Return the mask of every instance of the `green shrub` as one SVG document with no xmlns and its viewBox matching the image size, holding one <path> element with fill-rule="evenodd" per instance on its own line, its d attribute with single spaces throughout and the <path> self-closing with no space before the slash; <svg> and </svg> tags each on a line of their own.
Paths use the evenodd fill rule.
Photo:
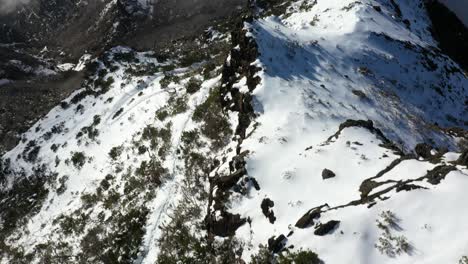
<svg viewBox="0 0 468 264">
<path fill-rule="evenodd" d="M 60 195 L 64 193 L 66 189 L 67 185 L 66 184 L 69 178 L 70 177 L 66 175 L 62 177 L 59 180 L 59 184 L 60 184 L 57 190 L 56 191 L 58 195 Z"/>
<path fill-rule="evenodd" d="M 85 165 L 86 161 L 86 157 L 84 153 L 82 152 L 73 152 L 72 155 L 71 160 L 73 165 L 78 169 L 80 169 Z"/>
<path fill-rule="evenodd" d="M 8 236 L 12 231 L 26 222 L 30 216 L 38 213 L 43 204 L 44 201 L 47 197 L 49 190 L 45 187 L 47 178 L 54 177 L 41 167 L 34 169 L 33 175 L 29 175 L 29 177 L 23 177 L 14 182 L 10 189 L 0 190 L 0 215 L 0 219 L 2 219 L 0 239 L 2 235 Z"/>
<path fill-rule="evenodd" d="M 187 146 L 191 146 L 192 144 L 196 143 L 199 138 L 199 134 L 198 130 L 194 130 L 190 131 L 184 131 L 182 134 L 181 139 L 182 143 Z"/>
<path fill-rule="evenodd" d="M 166 75 L 160 80 L 160 84 L 162 88 L 166 88 L 172 83 L 179 83 L 180 79 L 177 75 L 168 74 L 164 74 Z"/>
<path fill-rule="evenodd" d="M 230 136 L 232 132 L 229 122 L 223 112 L 223 109 L 220 102 L 220 96 L 219 89 L 215 87 L 211 92 L 209 96 L 205 102 L 197 107 L 194 112 L 192 119 L 197 122 L 202 122 L 201 131 L 203 135 L 214 141 L 214 146 L 218 148 L 224 145 L 228 141 Z"/>
<path fill-rule="evenodd" d="M 196 78 L 192 77 L 188 82 L 186 86 L 187 93 L 192 94 L 196 93 L 201 88 L 202 82 Z"/>
<path fill-rule="evenodd" d="M 274 255 L 270 252 L 266 246 L 262 245 L 260 245 L 258 253 L 255 254 L 251 256 L 251 260 L 250 264 L 268 264 L 273 263 L 274 257 Z"/>
<path fill-rule="evenodd" d="M 187 111 L 188 110 L 187 99 L 185 96 L 181 96 L 174 99 L 174 98 L 169 99 L 168 104 L 169 102 L 170 108 L 170 113 L 171 115 L 175 115 L 183 113 Z"/>
<path fill-rule="evenodd" d="M 167 177 L 168 175 L 167 169 L 163 167 L 159 161 L 155 159 L 151 159 L 150 161 L 143 161 L 140 165 L 135 172 L 136 176 L 139 176 L 139 180 L 143 183 L 143 186 L 152 186 L 157 187 L 161 185 Z"/>
<path fill-rule="evenodd" d="M 302 249 L 296 252 L 286 252 L 279 255 L 278 259 L 277 264 L 318 264 L 322 263 L 317 254 L 309 250 L 302 250 Z"/>
<path fill-rule="evenodd" d="M 92 194 L 86 193 L 81 195 L 81 200 L 85 208 L 89 208 L 96 204 L 99 200 L 99 198 L 96 194 Z"/>
<path fill-rule="evenodd" d="M 160 121 L 164 121 L 169 115 L 168 111 L 164 109 L 159 109 L 156 113 L 157 120 L 158 118 Z"/>
<path fill-rule="evenodd" d="M 205 66 L 202 73 L 205 80 L 206 80 L 212 77 L 212 73 L 216 68 L 216 64 L 210 62 L 205 65 Z"/>
<path fill-rule="evenodd" d="M 98 114 L 93 117 L 93 121 L 91 125 L 83 127 L 77 134 L 76 137 L 78 139 L 82 137 L 83 135 L 87 135 L 87 136 L 90 140 L 95 141 L 99 135 L 99 130 L 95 127 L 100 124 L 101 120 L 101 118 Z"/>
<path fill-rule="evenodd" d="M 123 146 L 117 146 L 119 147 L 114 147 L 110 150 L 109 155 L 112 160 L 115 161 L 118 159 L 123 152 L 124 149 Z"/>
</svg>

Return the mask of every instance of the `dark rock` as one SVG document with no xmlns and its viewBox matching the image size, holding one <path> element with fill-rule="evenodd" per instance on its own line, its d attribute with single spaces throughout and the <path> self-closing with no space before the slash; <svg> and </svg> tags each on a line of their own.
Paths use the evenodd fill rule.
<svg viewBox="0 0 468 264">
<path fill-rule="evenodd" d="M 246 150 L 232 158 L 232 159 L 229 163 L 230 172 L 232 172 L 245 168 L 246 163 L 245 161 L 245 157 L 250 153 L 248 152 L 250 151 Z"/>
<path fill-rule="evenodd" d="M 271 252 L 276 253 L 280 252 L 284 247 L 286 245 L 287 239 L 282 233 L 280 236 L 276 238 L 275 236 L 271 237 L 268 241 L 268 248 Z"/>
<path fill-rule="evenodd" d="M 434 38 L 439 42 L 439 46 L 444 53 L 448 55 L 462 67 L 466 71 L 468 71 L 468 52 L 465 51 L 468 50 L 468 29 L 458 17 L 443 4 L 439 1 L 432 0 L 428 1 L 424 1 L 429 17 L 432 22 L 431 32 Z M 450 27 L 450 31 L 446 29 Z"/>
<path fill-rule="evenodd" d="M 339 225 L 340 221 L 332 220 L 324 224 L 319 224 L 316 228 L 314 232 L 315 235 L 319 236 L 323 236 L 328 234 L 335 230 Z"/>
<path fill-rule="evenodd" d="M 274 202 L 268 198 L 266 198 L 262 201 L 261 206 L 262 212 L 269 220 L 272 225 L 276 220 L 276 218 L 272 209 L 270 209 L 274 207 Z"/>
<path fill-rule="evenodd" d="M 365 128 L 369 130 L 373 130 L 374 128 L 373 121 L 369 120 L 352 120 L 350 119 L 344 122 L 345 123 L 340 124 L 339 130 L 342 130 L 349 127 L 361 127 Z"/>
<path fill-rule="evenodd" d="M 457 164 L 464 166 L 467 166 L 468 168 L 468 150 L 467 150 L 465 151 L 464 151 L 458 159 L 457 162 Z"/>
<path fill-rule="evenodd" d="M 415 148 L 415 151 L 418 156 L 424 158 L 424 159 L 428 159 L 432 157 L 433 156 L 431 152 L 433 148 L 430 145 L 423 143 L 419 144 L 417 144 Z"/>
<path fill-rule="evenodd" d="M 252 96 L 249 94 L 241 93 L 237 88 L 232 87 L 238 80 L 238 76 L 245 76 L 247 79 L 247 84 L 249 91 L 253 91 L 260 82 L 260 78 L 256 74 L 260 69 L 252 64 L 257 58 L 259 56 L 258 47 L 255 40 L 251 37 L 247 35 L 247 32 L 244 28 L 244 20 L 241 19 L 236 25 L 236 29 L 232 31 L 232 47 L 230 61 L 223 66 L 222 79 L 224 84 L 221 89 L 220 99 L 224 107 L 228 108 L 232 111 L 238 112 L 238 126 L 236 127 L 235 134 L 240 136 L 243 140 L 246 136 L 246 131 L 255 116 L 252 104 Z"/>
<path fill-rule="evenodd" d="M 378 12 L 382 12 L 382 10 L 380 6 L 375 5 L 373 6 L 374 10 L 376 10 Z"/>
<path fill-rule="evenodd" d="M 362 99 L 368 99 L 366 94 L 363 91 L 359 90 L 352 90 L 352 93 L 358 97 Z"/>
<path fill-rule="evenodd" d="M 322 177 L 324 180 L 336 177 L 336 174 L 332 171 L 328 169 L 324 169 L 322 172 Z"/>
<path fill-rule="evenodd" d="M 258 191 L 261 189 L 259 184 L 257 180 L 253 177 L 250 177 L 250 180 L 255 189 Z"/>
<path fill-rule="evenodd" d="M 396 192 L 405 191 L 410 191 L 418 189 L 428 189 L 426 188 L 418 185 L 412 184 L 405 184 L 397 186 L 396 191 Z"/>
<path fill-rule="evenodd" d="M 314 224 L 314 220 L 320 217 L 321 213 L 321 207 L 317 208 L 312 209 L 304 215 L 296 222 L 295 226 L 299 228 L 304 229 L 309 227 Z"/>
</svg>

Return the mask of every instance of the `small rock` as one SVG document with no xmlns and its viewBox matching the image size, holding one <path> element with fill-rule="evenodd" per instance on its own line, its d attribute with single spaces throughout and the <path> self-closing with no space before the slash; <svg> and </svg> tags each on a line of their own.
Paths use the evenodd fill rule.
<svg viewBox="0 0 468 264">
<path fill-rule="evenodd" d="M 367 96 L 363 91 L 359 90 L 352 90 L 352 93 L 358 97 L 362 99 L 367 99 Z"/>
<path fill-rule="evenodd" d="M 328 169 L 324 169 L 322 172 L 322 176 L 323 180 L 324 180 L 336 177 L 336 174 L 332 171 Z"/>
</svg>

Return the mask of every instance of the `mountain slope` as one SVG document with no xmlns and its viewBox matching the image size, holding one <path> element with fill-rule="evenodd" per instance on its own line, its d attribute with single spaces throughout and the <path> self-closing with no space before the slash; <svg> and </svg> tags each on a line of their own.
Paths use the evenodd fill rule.
<svg viewBox="0 0 468 264">
<path fill-rule="evenodd" d="M 275 244 L 270 238 L 282 239 L 281 235 L 288 235 L 284 246 L 311 247 L 326 262 L 337 263 L 381 263 L 436 263 L 456 261 L 464 253 L 461 247 L 445 255 L 435 255 L 429 245 L 441 247 L 449 240 L 458 239 L 461 244 L 465 243 L 463 234 L 456 235 L 456 230 L 467 218 L 453 202 L 429 203 L 419 197 L 438 197 L 440 191 L 432 185 L 428 171 L 447 168 L 442 177 L 453 177 L 453 182 L 465 182 L 466 170 L 453 173 L 453 154 L 443 154 L 440 149 L 425 157 L 442 156 L 441 161 L 425 162 L 406 155 L 420 142 L 456 149 L 459 138 L 446 133 L 441 127 L 459 126 L 466 127 L 467 109 L 464 100 L 468 81 L 461 68 L 439 51 L 428 29 L 430 24 L 423 5 L 417 1 L 382 2 L 326 1 L 300 1 L 288 7 L 285 15 L 268 17 L 246 25 L 246 29 L 258 45 L 259 59 L 253 63 L 260 69 L 261 84 L 254 90 L 239 89 L 252 95 L 252 104 L 257 117 L 248 137 L 239 145 L 251 154 L 245 161 L 248 177 L 257 179 L 260 191 L 253 190 L 244 198 L 234 194 L 229 203 L 230 211 L 249 219 L 249 225 L 245 225 L 237 232 L 242 237 L 250 237 L 251 251 L 255 252 L 260 244 Z M 401 222 L 409 225 L 391 232 L 392 236 L 379 238 L 379 228 L 371 223 L 378 219 L 379 211 L 393 211 Z M 396 235 L 407 236 L 412 241 L 407 253 L 410 257 L 395 258 L 396 253 L 380 254 L 373 246 L 388 242 L 392 248 Z M 401 211 L 409 213 L 403 206 L 407 202 L 415 203 L 414 208 L 427 206 L 427 213 L 440 207 L 451 208 L 432 221 L 424 217 L 407 219 L 399 215 Z M 313 228 L 300 229 L 315 223 L 316 229 L 329 220 L 340 220 L 340 224 L 329 238 L 313 237 Z M 454 230 L 445 229 L 432 238 L 417 231 L 425 224 L 429 226 L 452 226 Z M 321 212 L 321 217 L 310 217 L 308 225 L 297 224 L 299 219 L 307 219 L 307 213 Z M 408 194 L 403 200 L 398 192 L 422 188 L 427 190 Z M 333 179 L 322 179 L 324 169 L 333 171 Z M 395 142 L 402 151 L 388 148 L 388 140 Z M 336 252 L 349 251 L 350 246 L 357 254 L 344 256 Z M 342 123 L 348 119 L 370 120 L 374 123 L 358 121 Z M 359 209 L 376 203 L 372 210 Z M 461 188 L 454 196 L 464 196 Z M 265 204 L 270 204 L 266 209 L 258 210 Z M 379 204 L 390 197 L 391 202 Z"/>
<path fill-rule="evenodd" d="M 115 47 L 88 63 L 84 85 L 23 134 L 20 144 L 3 156 L 0 169 L 0 259 L 2 263 L 293 263 L 321 263 L 452 263 L 466 259 L 466 236 L 460 231 L 467 227 L 468 216 L 463 207 L 468 182 L 467 123 L 468 79 L 463 69 L 440 49 L 430 30 L 431 21 L 423 1 L 398 1 L 303 0 L 299 1 L 258 1 L 250 5 L 238 19 L 225 21 L 207 30 L 191 42 L 178 41 L 169 49 L 158 52 L 138 52 L 126 47 Z"/>
</svg>

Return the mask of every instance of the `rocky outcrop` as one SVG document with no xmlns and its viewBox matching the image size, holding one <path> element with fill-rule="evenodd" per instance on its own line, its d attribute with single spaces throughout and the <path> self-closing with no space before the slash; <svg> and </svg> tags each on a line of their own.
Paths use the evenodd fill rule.
<svg viewBox="0 0 468 264">
<path fill-rule="evenodd" d="M 436 185 L 440 183 L 447 175 L 449 173 L 458 169 L 454 166 L 448 165 L 440 165 L 429 171 L 425 177 L 430 184 Z"/>
<path fill-rule="evenodd" d="M 235 132 L 238 142 L 238 146 L 236 150 L 237 155 L 230 160 L 229 165 L 230 175 L 223 177 L 215 177 L 210 184 L 210 199 L 206 221 L 207 230 L 211 236 L 221 236 L 232 235 L 239 227 L 247 222 L 248 220 L 226 213 L 225 203 L 233 190 L 242 194 L 247 193 L 250 185 L 259 191 L 260 187 L 256 180 L 248 176 L 245 159 L 249 152 L 247 151 L 242 151 L 240 146 L 242 142 L 246 137 L 246 131 L 255 116 L 252 104 L 252 96 L 248 93 L 242 93 L 237 89 L 232 86 L 242 78 L 246 77 L 249 91 L 253 91 L 261 79 L 255 75 L 259 69 L 251 64 L 258 57 L 257 44 L 252 38 L 247 36 L 247 32 L 244 28 L 244 22 L 253 19 L 250 15 L 246 14 L 237 21 L 231 34 L 232 38 L 232 47 L 229 58 L 223 66 L 221 93 L 219 99 L 224 108 L 238 113 L 238 125 Z M 275 221 L 274 213 L 270 212 L 271 203 L 265 203 L 260 207 L 265 207 L 265 212 L 271 223 Z M 217 212 L 225 216 L 221 223 L 216 216 Z M 213 204 L 214 211 L 210 210 Z"/>
<path fill-rule="evenodd" d="M 232 86 L 242 78 L 246 77 L 249 91 L 253 91 L 260 81 L 260 77 L 255 75 L 259 70 L 256 66 L 250 65 L 258 58 L 258 47 L 254 39 L 248 36 L 245 28 L 244 30 L 244 21 L 248 21 L 252 19 L 248 14 L 241 21 L 237 23 L 236 28 L 232 33 L 232 48 L 230 56 L 230 60 L 225 62 L 222 75 L 223 85 L 221 89 L 221 100 L 224 106 L 232 111 L 238 112 L 238 117 L 239 123 L 236 129 L 236 134 L 242 138 L 246 138 L 246 129 L 255 117 L 252 105 L 252 96 L 248 93 L 241 93 L 238 88 Z"/>
<path fill-rule="evenodd" d="M 280 236 L 276 237 L 275 236 L 271 237 L 268 241 L 268 247 L 269 251 L 273 253 L 277 253 L 281 251 L 283 249 L 287 242 L 287 238 L 282 234 Z"/>
<path fill-rule="evenodd" d="M 417 155 L 419 157 L 434 163 L 438 163 L 442 157 L 447 151 L 446 149 L 439 149 L 435 150 L 433 147 L 428 144 L 424 143 L 419 143 L 421 144 L 417 144 L 415 148 L 415 152 Z"/>
</svg>

